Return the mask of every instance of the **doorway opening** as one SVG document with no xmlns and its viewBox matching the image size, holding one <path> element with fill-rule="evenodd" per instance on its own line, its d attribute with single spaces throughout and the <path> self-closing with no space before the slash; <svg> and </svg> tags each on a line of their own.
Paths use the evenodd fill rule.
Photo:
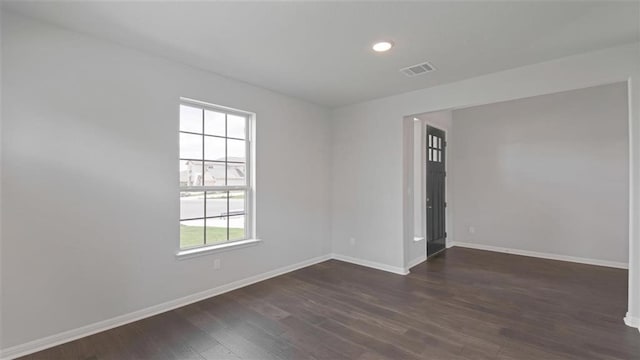
<svg viewBox="0 0 640 360">
<path fill-rule="evenodd" d="M 452 110 L 426 113 L 405 117 L 404 129 L 405 155 L 405 187 L 409 189 L 404 206 L 406 216 L 404 222 L 406 238 L 405 255 L 407 261 L 407 269 L 423 262 L 430 256 L 441 252 L 448 246 L 447 242 L 451 236 L 451 208 L 446 203 L 450 196 L 450 187 L 448 175 L 448 153 L 450 149 L 444 149 L 451 138 L 452 122 Z M 427 176 L 438 176 L 428 183 Z M 429 169 L 434 172 L 428 174 Z M 431 220 L 427 221 L 428 216 Z"/>
<path fill-rule="evenodd" d="M 426 129 L 425 155 L 426 161 L 426 215 L 426 246 L 427 258 L 437 255 L 446 248 L 446 240 L 447 236 L 446 227 L 446 168 L 446 140 L 445 131 L 427 124 Z"/>
</svg>

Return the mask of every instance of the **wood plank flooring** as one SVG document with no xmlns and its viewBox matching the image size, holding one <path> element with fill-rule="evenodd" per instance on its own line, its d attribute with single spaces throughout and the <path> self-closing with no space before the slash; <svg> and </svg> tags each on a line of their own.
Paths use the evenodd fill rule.
<svg viewBox="0 0 640 360">
<path fill-rule="evenodd" d="M 27 356 L 22 359 L 360 359 L 519 359 L 553 360 L 558 359 L 640 359 L 640 332 L 623 324 L 627 298 L 627 270 L 622 270 L 459 248 L 452 248 L 436 258 L 413 268 L 409 276 L 401 276 L 332 260 L 162 314 Z"/>
</svg>

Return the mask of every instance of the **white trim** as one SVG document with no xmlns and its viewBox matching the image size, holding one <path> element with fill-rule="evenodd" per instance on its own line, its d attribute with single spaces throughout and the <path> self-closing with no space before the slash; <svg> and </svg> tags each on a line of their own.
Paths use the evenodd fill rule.
<svg viewBox="0 0 640 360">
<path fill-rule="evenodd" d="M 236 249 L 243 248 L 251 246 L 256 245 L 263 240 L 257 239 L 246 239 L 244 240 L 232 241 L 210 246 L 200 247 L 195 248 L 191 249 L 181 250 L 176 253 L 176 258 L 180 260 L 201 256 L 209 254 L 221 252 Z"/>
<path fill-rule="evenodd" d="M 636 317 L 632 317 L 627 311 L 625 318 L 624 319 L 625 324 L 630 327 L 638 328 L 639 332 L 640 330 L 640 318 Z"/>
<path fill-rule="evenodd" d="M 247 191 L 249 186 L 245 185 L 231 185 L 229 186 L 194 186 L 182 187 L 178 190 L 179 192 L 184 191 L 202 192 L 203 191 L 232 191 L 236 190 Z M 197 160 L 195 161 L 212 162 L 208 160 Z M 191 134 L 198 135 L 202 135 L 193 133 Z"/>
<path fill-rule="evenodd" d="M 409 270 L 413 267 L 427 260 L 427 258 L 426 254 L 424 254 L 415 259 L 412 260 L 408 263 L 406 271 L 409 272 L 410 272 Z"/>
<path fill-rule="evenodd" d="M 221 112 L 230 113 L 234 115 L 245 116 L 251 116 L 256 114 L 253 112 L 243 110 L 224 106 L 211 103 L 186 97 L 180 97 L 179 99 L 181 103 L 183 103 L 188 106 L 196 107 L 200 107 L 217 112 Z"/>
<path fill-rule="evenodd" d="M 619 262 L 603 260 L 585 258 L 563 255 L 539 252 L 524 250 L 486 245 L 461 242 L 452 242 L 452 246 L 455 246 L 482 250 L 526 256 L 540 258 L 564 261 L 578 263 L 601 266 L 624 269 L 628 269 L 628 264 L 623 262 Z"/>
<path fill-rule="evenodd" d="M 334 253 L 331 257 L 333 259 L 351 263 L 355 264 L 384 271 L 393 273 L 401 275 L 406 275 L 409 273 L 406 269 L 399 267 L 392 266 L 385 264 L 371 261 Z"/>
<path fill-rule="evenodd" d="M 277 269 L 253 276 L 170 301 L 152 306 L 136 311 L 67 331 L 0 350 L 0 359 L 12 359 L 39 351 L 58 345 L 120 326 L 181 307 L 218 295 L 287 273 L 331 259 L 331 255 L 327 254 L 309 259 L 295 264 L 282 267 Z"/>
<path fill-rule="evenodd" d="M 636 72 L 627 79 L 629 125 L 628 124 L 629 140 L 629 208 L 629 262 L 628 285 L 628 312 L 624 322 L 627 323 L 627 318 L 635 319 L 636 328 L 640 323 L 638 317 L 640 310 L 640 299 L 638 298 L 639 290 L 637 287 L 639 275 L 638 265 L 639 257 L 639 236 L 638 209 L 640 205 L 640 179 L 638 179 L 639 166 L 638 153 L 640 142 L 638 131 L 640 126 L 640 97 L 638 93 L 638 87 L 640 80 L 640 73 L 636 64 Z M 636 47 L 636 57 L 639 49 Z"/>
</svg>

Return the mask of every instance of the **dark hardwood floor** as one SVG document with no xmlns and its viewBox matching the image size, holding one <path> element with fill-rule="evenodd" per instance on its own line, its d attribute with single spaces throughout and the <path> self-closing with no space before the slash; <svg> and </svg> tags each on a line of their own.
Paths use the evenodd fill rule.
<svg viewBox="0 0 640 360">
<path fill-rule="evenodd" d="M 627 298 L 627 271 L 622 270 L 459 248 L 452 248 L 436 258 L 413 268 L 409 276 L 401 276 L 337 261 L 328 261 L 172 311 L 75 341 L 28 356 L 23 359 L 443 359 L 530 359 L 543 360 L 566 359 L 640 359 L 640 333 L 623 324 Z"/>
</svg>

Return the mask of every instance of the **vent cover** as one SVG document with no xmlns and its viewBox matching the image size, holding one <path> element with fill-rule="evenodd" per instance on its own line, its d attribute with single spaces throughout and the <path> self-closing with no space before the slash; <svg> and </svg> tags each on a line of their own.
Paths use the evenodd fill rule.
<svg viewBox="0 0 640 360">
<path fill-rule="evenodd" d="M 428 62 L 426 62 L 419 64 L 410 66 L 402 69 L 400 71 L 409 77 L 412 77 L 425 74 L 431 72 L 435 70 L 434 66 Z"/>
</svg>

